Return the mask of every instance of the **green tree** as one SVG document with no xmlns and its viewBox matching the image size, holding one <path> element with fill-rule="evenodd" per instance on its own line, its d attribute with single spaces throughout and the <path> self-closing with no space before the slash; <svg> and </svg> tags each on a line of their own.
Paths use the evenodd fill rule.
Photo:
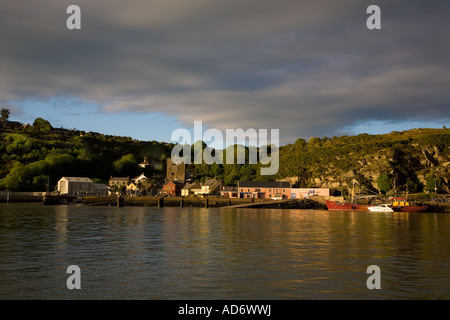
<svg viewBox="0 0 450 320">
<path fill-rule="evenodd" d="M 137 172 L 138 164 L 134 155 L 132 154 L 128 154 L 123 156 L 118 160 L 113 163 L 113 166 L 115 170 L 118 175 L 127 176 L 133 176 L 137 174 Z"/>
<path fill-rule="evenodd" d="M 395 189 L 399 191 L 417 192 L 421 190 L 423 187 L 417 177 L 416 171 L 422 168 L 421 164 L 417 157 L 415 157 L 412 151 L 405 146 L 398 144 L 392 148 L 393 152 L 392 159 L 390 163 L 393 170 L 393 181 Z"/>
<path fill-rule="evenodd" d="M 419 180 L 416 173 L 415 175 L 415 173 L 413 174 L 407 178 L 406 183 L 406 190 L 411 193 L 414 193 L 423 191 L 423 186 L 421 182 Z"/>
<path fill-rule="evenodd" d="M 320 145 L 321 141 L 322 140 L 318 137 L 310 137 L 309 141 L 308 139 L 308 144 L 316 145 Z"/>
<path fill-rule="evenodd" d="M 224 181 L 225 185 L 232 185 L 236 186 L 238 182 L 240 179 L 239 167 L 235 165 L 227 164 L 225 165 L 224 166 Z"/>
<path fill-rule="evenodd" d="M 392 175 L 388 173 L 380 173 L 377 179 L 377 183 L 379 191 L 384 194 L 385 194 L 392 189 Z"/>
<path fill-rule="evenodd" d="M 0 184 L 1 188 L 11 190 L 17 190 L 26 183 L 27 176 L 28 174 L 26 166 L 18 161 L 13 164 L 13 165 L 10 171 L 6 177 L 1 180 L 0 179 Z"/>
<path fill-rule="evenodd" d="M 211 176 L 219 179 L 223 177 L 223 166 L 219 164 L 215 163 L 213 163 L 210 167 L 210 171 L 209 175 Z"/>
<path fill-rule="evenodd" d="M 250 181 L 254 180 L 257 173 L 256 169 L 255 169 L 254 165 L 248 164 L 246 164 L 242 166 L 240 172 L 240 180 L 245 181 Z"/>
<path fill-rule="evenodd" d="M 426 178 L 425 191 L 427 191 L 433 193 L 436 191 L 438 193 L 441 193 L 442 191 L 442 182 L 443 182 L 442 178 L 438 177 L 437 178 L 435 174 L 431 174 Z"/>
<path fill-rule="evenodd" d="M 295 143 L 295 146 L 302 147 L 306 146 L 307 143 L 305 139 L 301 138 L 298 138 Z"/>
<path fill-rule="evenodd" d="M 0 120 L 5 121 L 9 119 L 10 111 L 9 109 L 3 108 L 0 112 L 1 116 Z"/>
<path fill-rule="evenodd" d="M 34 120 L 33 126 L 36 132 L 45 133 L 47 133 L 51 131 L 52 129 L 50 122 L 42 118 L 38 118 Z"/>
</svg>

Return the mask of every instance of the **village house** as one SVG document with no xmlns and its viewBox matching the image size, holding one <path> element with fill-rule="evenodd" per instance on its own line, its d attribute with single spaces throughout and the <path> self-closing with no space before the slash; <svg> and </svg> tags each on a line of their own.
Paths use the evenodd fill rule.
<svg viewBox="0 0 450 320">
<path fill-rule="evenodd" d="M 238 181 L 238 198 L 252 198 L 275 199 L 286 199 L 291 198 L 291 188 L 289 182 L 265 181 Z"/>
<path fill-rule="evenodd" d="M 157 161 L 150 159 L 149 161 L 148 157 L 144 157 L 144 158 L 143 162 L 139 163 L 139 165 L 137 165 L 141 168 L 145 168 L 144 169 L 148 167 L 149 166 L 155 169 L 161 166 L 161 163 L 158 161 Z"/>
<path fill-rule="evenodd" d="M 139 167 L 141 168 L 145 168 L 144 169 L 148 166 L 150 165 L 150 164 L 147 158 L 145 157 L 143 162 L 139 163 Z"/>
<path fill-rule="evenodd" d="M 206 194 L 219 193 L 221 184 L 222 184 L 222 181 L 214 179 L 207 179 L 201 186 L 201 192 L 202 194 Z"/>
<path fill-rule="evenodd" d="M 143 173 L 138 176 L 137 176 L 132 179 L 131 179 L 133 183 L 137 184 L 136 185 L 140 183 L 144 183 L 148 181 L 148 179 Z"/>
<path fill-rule="evenodd" d="M 328 188 L 291 188 L 291 198 L 294 199 L 299 199 L 308 197 L 313 196 L 329 196 L 330 194 L 330 189 Z"/>
<path fill-rule="evenodd" d="M 139 193 L 140 190 L 136 184 L 132 182 L 126 188 L 126 195 L 129 196 L 135 196 L 139 195 L 140 191 Z"/>
<path fill-rule="evenodd" d="M 201 185 L 198 183 L 187 183 L 183 188 L 181 191 L 181 196 L 185 197 L 197 195 L 201 193 Z"/>
<path fill-rule="evenodd" d="M 181 191 L 184 186 L 184 183 L 177 181 L 170 181 L 165 184 L 164 183 L 163 189 L 161 193 L 164 195 L 171 196 L 181 196 Z"/>
<path fill-rule="evenodd" d="M 187 183 L 181 191 L 181 196 L 199 196 L 217 193 L 219 193 L 222 182 L 219 180 L 211 179 L 209 179 L 203 183 Z"/>
<path fill-rule="evenodd" d="M 68 195 L 68 194 L 72 195 L 85 194 L 87 193 L 92 194 L 94 191 L 94 184 L 89 178 L 83 177 L 62 177 L 58 182 L 57 187 L 57 191 L 61 194 Z"/>
<path fill-rule="evenodd" d="M 220 195 L 221 197 L 232 198 L 238 198 L 238 191 L 237 187 L 226 187 L 224 186 L 220 191 Z"/>
<path fill-rule="evenodd" d="M 94 182 L 93 188 L 93 192 L 91 192 L 95 195 L 105 195 L 105 196 L 110 194 L 110 192 L 109 188 L 105 184 L 95 183 Z"/>
<path fill-rule="evenodd" d="M 130 178 L 128 177 L 112 177 L 111 175 L 109 182 L 109 186 L 112 187 L 119 187 L 123 186 L 127 187 L 131 182 Z"/>
</svg>

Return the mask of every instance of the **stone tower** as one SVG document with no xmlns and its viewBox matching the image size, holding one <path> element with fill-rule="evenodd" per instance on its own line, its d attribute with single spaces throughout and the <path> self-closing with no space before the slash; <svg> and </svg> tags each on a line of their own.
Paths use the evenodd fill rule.
<svg viewBox="0 0 450 320">
<path fill-rule="evenodd" d="M 173 163 L 171 158 L 167 158 L 167 160 L 166 181 L 176 181 L 184 183 L 186 178 L 186 167 L 185 163 L 177 164 Z"/>
</svg>

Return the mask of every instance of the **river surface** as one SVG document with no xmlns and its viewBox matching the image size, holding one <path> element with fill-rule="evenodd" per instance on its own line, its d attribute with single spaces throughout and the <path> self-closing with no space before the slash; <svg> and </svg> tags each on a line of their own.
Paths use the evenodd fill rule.
<svg viewBox="0 0 450 320">
<path fill-rule="evenodd" d="M 443 213 L 389 213 L 347 212 L 319 210 L 187 208 L 48 206 L 37 204 L 0 204 L 0 299 L 218 299 L 256 300 L 329 299 L 450 299 L 450 215 Z M 67 272 L 67 266 L 79 266 L 81 289 L 68 290 L 67 279 L 73 275 Z M 367 285 L 368 278 L 373 283 L 379 283 L 382 288 L 370 290 Z M 379 266 L 379 272 L 368 273 L 367 268 L 372 265 Z"/>
</svg>

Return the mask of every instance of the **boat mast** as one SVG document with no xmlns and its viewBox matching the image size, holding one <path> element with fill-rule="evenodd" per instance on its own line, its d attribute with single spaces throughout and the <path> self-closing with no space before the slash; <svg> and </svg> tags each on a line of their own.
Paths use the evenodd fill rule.
<svg viewBox="0 0 450 320">
<path fill-rule="evenodd" d="M 352 187 L 351 198 L 351 204 L 353 204 L 354 198 L 354 188 L 355 182 L 353 179 L 352 183 Z"/>
</svg>

